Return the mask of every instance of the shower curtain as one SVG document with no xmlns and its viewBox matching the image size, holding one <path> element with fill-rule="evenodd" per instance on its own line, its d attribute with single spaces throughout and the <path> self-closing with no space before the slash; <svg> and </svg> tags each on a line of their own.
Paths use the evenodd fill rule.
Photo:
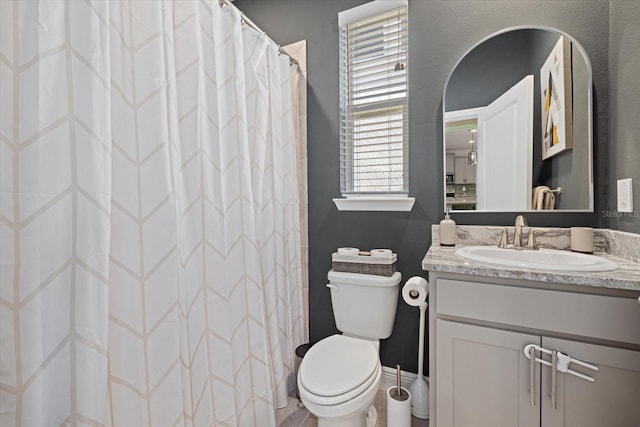
<svg viewBox="0 0 640 427">
<path fill-rule="evenodd" d="M 288 58 L 262 35 L 242 23 L 239 10 L 215 1 L 80 1 L 36 0 L 0 3 L 0 426 L 275 426 L 275 408 L 283 405 L 294 384 L 294 348 L 306 340 L 303 306 L 296 154 Z"/>
</svg>

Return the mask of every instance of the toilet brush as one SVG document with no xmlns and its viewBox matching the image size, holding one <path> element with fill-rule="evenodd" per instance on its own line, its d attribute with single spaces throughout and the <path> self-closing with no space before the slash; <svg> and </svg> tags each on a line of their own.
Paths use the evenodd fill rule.
<svg viewBox="0 0 640 427">
<path fill-rule="evenodd" d="M 424 328 L 426 308 L 428 304 L 424 302 L 419 305 L 420 318 L 419 329 L 418 364 L 418 370 L 417 377 L 408 388 L 411 394 L 411 409 L 412 415 L 418 418 L 425 419 L 429 419 L 429 387 L 427 382 L 423 375 L 424 353 Z"/>
<path fill-rule="evenodd" d="M 409 395 L 406 389 L 401 387 L 401 372 L 400 365 L 397 365 L 396 370 L 397 368 L 397 376 L 396 387 L 391 389 L 390 393 L 391 397 L 397 400 L 403 401 L 409 399 Z"/>
</svg>

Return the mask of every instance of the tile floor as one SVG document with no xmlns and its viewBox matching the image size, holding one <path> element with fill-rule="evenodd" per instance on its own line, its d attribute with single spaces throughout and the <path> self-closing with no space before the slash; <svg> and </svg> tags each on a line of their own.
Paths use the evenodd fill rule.
<svg viewBox="0 0 640 427">
<path fill-rule="evenodd" d="M 309 413 L 304 407 L 300 408 L 297 407 L 298 400 L 294 397 L 289 397 L 288 405 L 284 408 L 277 410 L 277 425 L 280 427 L 317 427 L 317 419 L 314 415 Z M 386 418 L 386 390 L 382 389 L 378 393 L 376 400 L 374 404 L 378 412 L 378 422 L 377 427 L 387 427 Z M 412 417 L 412 427 L 429 427 L 429 421 Z"/>
</svg>

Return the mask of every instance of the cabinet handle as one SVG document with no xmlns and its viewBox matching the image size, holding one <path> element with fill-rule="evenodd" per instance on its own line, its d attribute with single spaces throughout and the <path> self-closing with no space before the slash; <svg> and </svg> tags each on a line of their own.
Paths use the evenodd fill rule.
<svg viewBox="0 0 640 427">
<path fill-rule="evenodd" d="M 505 227 L 488 226 L 487 229 L 492 230 L 500 230 L 502 231 L 499 244 L 498 245 L 499 248 L 507 248 L 511 246 L 510 242 L 509 241 L 508 231 L 506 227 Z"/>
<path fill-rule="evenodd" d="M 533 407 L 535 404 L 535 365 L 536 361 L 535 352 L 535 348 L 531 347 L 529 350 L 530 362 L 530 379 L 529 377 L 530 384 L 529 388 L 530 394 L 530 401 Z"/>
<path fill-rule="evenodd" d="M 536 239 L 535 234 L 536 232 L 540 231 L 542 232 L 549 231 L 549 229 L 545 228 L 533 228 L 529 230 L 528 239 L 526 247 L 529 249 L 531 249 L 535 250 L 539 249 Z"/>
<path fill-rule="evenodd" d="M 552 407 L 555 411 L 557 408 L 557 372 L 558 358 L 557 351 L 553 350 L 552 353 L 551 370 L 552 368 L 551 377 L 551 392 L 550 390 L 551 404 Z"/>
</svg>

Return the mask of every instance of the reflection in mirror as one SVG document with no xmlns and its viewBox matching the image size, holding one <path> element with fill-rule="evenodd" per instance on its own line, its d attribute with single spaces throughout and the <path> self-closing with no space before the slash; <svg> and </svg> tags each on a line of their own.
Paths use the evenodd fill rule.
<svg viewBox="0 0 640 427">
<path fill-rule="evenodd" d="M 475 46 L 458 62 L 445 85 L 444 100 L 444 137 L 445 209 L 480 211 L 512 211 L 545 210 L 593 211 L 591 92 L 591 67 L 583 48 L 572 38 L 555 30 L 542 28 L 517 28 L 503 31 L 486 39 Z"/>
</svg>

